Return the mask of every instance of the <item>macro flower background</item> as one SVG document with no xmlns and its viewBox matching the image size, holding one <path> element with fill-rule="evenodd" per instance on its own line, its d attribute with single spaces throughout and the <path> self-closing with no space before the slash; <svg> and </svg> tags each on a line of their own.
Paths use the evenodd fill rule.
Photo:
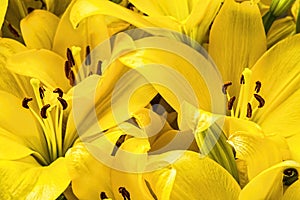
<svg viewBox="0 0 300 200">
<path fill-rule="evenodd" d="M 4 199 L 53 199 L 59 198 L 76 199 L 271 199 L 298 199 L 300 195 L 298 175 L 300 167 L 299 144 L 299 75 L 300 43 L 298 17 L 299 1 L 250 1 L 236 2 L 232 0 L 196 1 L 140 1 L 74 0 L 61 2 L 49 1 L 6 1 L 0 7 L 0 18 L 3 22 L 1 43 L 1 109 L 1 161 L 0 197 Z M 118 33 L 136 27 L 147 27 L 163 28 L 159 38 L 149 29 L 150 36 L 147 44 L 155 45 L 164 41 L 161 36 L 183 43 L 181 47 L 195 48 L 202 62 L 212 69 L 216 65 L 223 82 L 216 91 L 210 91 L 204 78 L 200 76 L 186 59 L 171 52 L 153 48 L 140 49 L 148 37 L 136 41 L 125 34 Z M 112 102 L 117 82 L 131 70 L 142 71 L 146 66 L 158 63 L 170 67 L 185 78 L 195 93 L 196 104 L 189 104 L 193 97 L 168 70 L 153 70 L 125 79 L 126 84 L 117 91 L 118 101 Z M 158 104 L 172 113 L 172 120 L 168 119 L 157 136 L 151 137 L 142 127 L 151 124 L 150 129 L 159 126 L 164 114 L 154 111 L 154 99 L 159 97 Z M 182 142 L 191 134 L 193 144 L 184 149 L 178 147 L 162 153 L 156 152 L 177 138 Z M 181 94 L 187 102 L 179 101 L 171 89 L 151 82 L 153 76 L 178 86 L 175 91 Z M 146 84 L 131 97 L 128 114 L 124 114 L 122 108 L 128 92 L 141 82 Z M 96 159 L 93 149 L 100 149 L 114 166 L 109 166 Z M 103 58 L 112 56 L 113 60 L 95 58 L 91 52 L 100 44 L 104 44 Z M 216 113 L 211 109 L 214 103 L 211 98 L 212 93 L 224 100 L 216 107 L 225 112 Z M 117 166 L 137 171 L 155 166 L 163 166 L 153 171 L 136 173 L 112 167 Z M 178 34 L 174 34 L 166 28 L 186 35 L 195 41 L 190 43 Z M 94 97 L 91 104 L 76 105 L 76 102 L 83 102 Z M 208 55 L 200 51 L 197 42 L 208 50 Z M 118 35 L 112 43 L 104 42 L 113 35 Z M 94 109 L 97 117 L 96 122 L 90 119 Z M 126 157 L 126 152 L 138 157 Z M 3 38 L 9 36 L 19 41 Z M 121 58 L 114 57 L 121 52 Z M 98 133 L 94 127 L 101 127 Z"/>
</svg>

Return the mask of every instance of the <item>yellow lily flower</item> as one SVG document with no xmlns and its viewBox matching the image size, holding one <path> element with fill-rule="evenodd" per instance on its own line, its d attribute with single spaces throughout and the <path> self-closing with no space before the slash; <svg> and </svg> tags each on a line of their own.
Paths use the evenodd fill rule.
<svg viewBox="0 0 300 200">
<path fill-rule="evenodd" d="M 1 38 L 1 71 L 6 73 L 1 75 L 1 90 L 0 95 L 2 96 L 0 105 L 2 110 L 0 127 L 1 131 L 0 170 L 2 177 L 0 195 L 1 199 L 55 199 L 66 190 L 71 181 L 75 177 L 72 168 L 76 167 L 76 160 L 69 159 L 64 157 L 68 150 L 76 147 L 75 141 L 78 141 L 78 130 L 84 138 L 92 135 L 91 128 L 100 124 L 100 132 L 109 129 L 117 124 L 130 118 L 130 114 L 147 105 L 157 92 L 150 85 L 143 87 L 144 89 L 132 96 L 133 105 L 129 107 L 129 114 L 113 110 L 119 114 L 118 120 L 114 119 L 114 114 L 111 108 L 111 96 L 117 80 L 129 70 L 118 62 L 113 65 L 102 70 L 102 75 L 91 75 L 71 89 L 64 71 L 64 59 L 55 53 L 45 49 L 37 50 L 29 50 L 21 44 L 13 40 Z M 76 109 L 74 107 L 73 99 L 79 100 L 89 97 L 96 99 L 92 103 Z M 117 90 L 117 96 L 122 100 L 129 90 L 135 86 L 133 82 Z M 96 108 L 97 121 L 89 121 L 90 111 Z M 81 118 L 74 119 L 74 112 L 80 110 Z M 131 75 L 132 80 L 137 81 L 141 78 Z M 95 94 L 90 89 L 94 87 L 98 88 Z"/>
<path fill-rule="evenodd" d="M 175 3 L 172 1 L 156 1 L 152 0 L 148 1 L 134 0 L 130 1 L 136 8 L 146 15 L 145 16 L 108 1 L 103 0 L 99 1 L 93 0 L 85 1 L 87 0 L 78 0 L 75 4 L 71 12 L 70 19 L 72 23 L 73 27 L 75 27 L 84 19 L 89 16 L 100 14 L 116 17 L 130 23 L 139 28 L 154 27 L 164 28 L 180 32 L 187 35 L 201 44 L 207 41 L 207 36 L 210 25 L 217 13 L 221 5 L 222 1 L 192 1 L 182 0 Z"/>
</svg>

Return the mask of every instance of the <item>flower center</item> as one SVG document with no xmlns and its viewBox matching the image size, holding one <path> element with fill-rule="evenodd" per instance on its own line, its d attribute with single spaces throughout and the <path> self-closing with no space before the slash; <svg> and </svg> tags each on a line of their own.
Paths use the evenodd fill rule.
<svg viewBox="0 0 300 200">
<path fill-rule="evenodd" d="M 265 103 L 265 101 L 258 93 L 260 92 L 261 86 L 262 86 L 260 81 L 256 81 L 256 85 L 253 92 L 251 89 L 251 84 L 252 72 L 249 68 L 245 68 L 242 74 L 240 81 L 240 86 L 241 84 L 238 100 L 237 99 L 236 96 L 230 96 L 230 95 L 228 91 L 228 87 L 232 85 L 232 82 L 228 82 L 224 84 L 222 90 L 225 95 L 226 95 L 227 99 L 227 108 L 229 112 L 230 110 L 230 116 L 233 117 L 244 119 L 250 119 L 253 115 L 258 109 L 263 107 Z M 252 96 L 249 101 L 249 96 L 252 92 L 253 94 Z M 237 100 L 237 104 L 234 110 L 234 104 Z"/>
<path fill-rule="evenodd" d="M 93 74 L 103 75 L 102 74 L 102 68 L 101 70 L 102 65 L 102 61 L 98 59 L 97 63 L 94 63 L 92 59 L 91 53 L 90 46 L 86 47 L 85 55 L 85 59 L 84 63 L 82 62 L 81 53 L 81 49 L 80 47 L 72 46 L 71 48 L 67 48 L 66 55 L 67 55 L 67 59 L 65 62 L 65 76 L 69 79 L 71 87 L 72 86 L 74 86 L 87 77 Z"/>
<path fill-rule="evenodd" d="M 44 134 L 48 147 L 49 155 L 51 160 L 53 161 L 57 158 L 64 155 L 63 148 L 64 133 L 63 130 L 63 114 L 64 110 L 68 107 L 68 103 L 63 97 L 63 91 L 59 88 L 51 90 L 42 85 L 38 79 L 30 79 L 30 82 L 32 87 L 35 95 L 35 98 L 30 97 L 30 98 L 25 97 L 22 102 L 22 106 L 27 109 L 29 109 L 37 121 L 40 125 Z M 34 99 L 35 99 L 38 106 L 40 112 L 38 113 L 32 108 L 27 104 Z"/>
</svg>

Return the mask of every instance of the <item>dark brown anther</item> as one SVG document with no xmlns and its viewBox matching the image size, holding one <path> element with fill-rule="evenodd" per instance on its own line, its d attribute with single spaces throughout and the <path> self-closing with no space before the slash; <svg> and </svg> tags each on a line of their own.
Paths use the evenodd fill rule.
<svg viewBox="0 0 300 200">
<path fill-rule="evenodd" d="M 246 117 L 249 118 L 253 117 L 252 116 L 252 107 L 250 103 L 248 103 L 247 106 L 247 113 Z"/>
<path fill-rule="evenodd" d="M 119 187 L 119 192 L 122 196 L 124 199 L 125 200 L 130 200 L 130 194 L 126 189 L 125 187 Z"/>
<path fill-rule="evenodd" d="M 299 179 L 299 175 L 297 170 L 294 168 L 288 168 L 284 170 L 283 173 L 283 183 L 285 186 L 289 186 L 293 184 L 293 183 Z"/>
<path fill-rule="evenodd" d="M 16 37 L 20 37 L 20 36 L 17 30 L 10 24 L 8 24 L 8 28 L 11 33 Z"/>
<path fill-rule="evenodd" d="M 133 11 L 134 11 L 135 6 L 131 3 L 130 2 L 127 6 L 127 8 Z"/>
<path fill-rule="evenodd" d="M 75 76 L 73 71 L 71 70 L 68 77 L 70 85 L 73 86 L 75 85 Z"/>
<path fill-rule="evenodd" d="M 236 99 L 236 97 L 234 96 L 230 98 L 227 104 L 227 108 L 228 110 L 232 110 L 234 102 Z"/>
<path fill-rule="evenodd" d="M 265 101 L 260 95 L 256 94 L 254 94 L 255 99 L 259 102 L 259 104 L 258 108 L 260 108 L 264 106 L 265 102 Z"/>
<path fill-rule="evenodd" d="M 40 112 L 41 117 L 45 119 L 47 118 L 46 112 L 47 110 L 50 106 L 50 104 L 47 104 L 43 106 Z"/>
<path fill-rule="evenodd" d="M 105 192 L 101 192 L 100 195 L 100 199 L 103 200 L 108 199 L 108 198 Z"/>
<path fill-rule="evenodd" d="M 232 85 L 232 82 L 227 82 L 223 85 L 222 90 L 223 94 L 227 94 L 227 88 Z"/>
<path fill-rule="evenodd" d="M 261 88 L 261 82 L 260 81 L 256 81 L 255 92 L 258 93 L 259 93 L 259 92 Z"/>
<path fill-rule="evenodd" d="M 29 98 L 25 97 L 22 102 L 22 106 L 27 109 L 29 109 L 28 102 L 32 101 L 33 99 L 34 98 Z"/>
<path fill-rule="evenodd" d="M 102 68 L 101 70 L 102 65 L 102 61 L 100 59 L 97 64 L 97 69 L 96 74 L 101 75 L 102 75 Z"/>
<path fill-rule="evenodd" d="M 240 84 L 245 84 L 245 80 L 244 75 L 242 75 L 240 80 Z"/>
<path fill-rule="evenodd" d="M 28 14 L 29 14 L 34 11 L 34 8 L 30 7 L 28 7 L 27 10 Z"/>
<path fill-rule="evenodd" d="M 118 139 L 113 150 L 111 154 L 112 156 L 116 156 L 115 155 L 118 149 L 122 144 L 125 140 L 126 136 L 126 134 L 122 135 L 118 138 Z"/>
<path fill-rule="evenodd" d="M 90 52 L 90 48 L 89 44 L 86 48 L 86 54 L 85 65 L 91 65 L 91 57 Z"/>
<path fill-rule="evenodd" d="M 75 61 L 73 55 L 72 56 L 72 52 L 68 47 L 67 50 L 67 58 L 71 63 L 73 67 L 75 65 Z"/>
<path fill-rule="evenodd" d="M 91 70 L 88 75 L 89 76 L 93 75 L 93 72 Z"/>
<path fill-rule="evenodd" d="M 63 93 L 62 89 L 58 88 L 57 87 L 54 91 L 53 89 L 53 93 L 57 93 L 61 99 L 63 97 Z"/>
<path fill-rule="evenodd" d="M 65 75 L 68 79 L 72 66 L 72 65 L 71 61 L 67 60 L 66 62 L 65 60 L 65 65 L 64 72 L 65 70 Z"/>
<path fill-rule="evenodd" d="M 43 86 L 40 86 L 39 89 L 40 98 L 43 99 L 45 95 L 44 94 L 45 90 Z"/>
<path fill-rule="evenodd" d="M 66 100 L 62 99 L 64 98 L 58 97 L 57 98 L 61 104 L 63 108 L 64 111 L 68 106 L 68 102 L 67 104 Z"/>
</svg>

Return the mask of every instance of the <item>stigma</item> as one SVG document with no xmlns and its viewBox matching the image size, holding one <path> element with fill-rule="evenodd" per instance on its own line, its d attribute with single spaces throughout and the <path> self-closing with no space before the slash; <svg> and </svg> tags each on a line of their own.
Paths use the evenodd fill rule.
<svg viewBox="0 0 300 200">
<path fill-rule="evenodd" d="M 222 91 L 225 96 L 226 94 L 227 100 L 227 109 L 230 113 L 230 117 L 235 117 L 243 119 L 251 119 L 256 111 L 261 108 L 265 105 L 265 101 L 264 98 L 258 93 L 260 92 L 262 87 L 262 83 L 258 80 L 255 82 L 255 86 L 256 87 L 252 88 L 252 72 L 249 68 L 245 68 L 243 72 L 239 81 L 240 85 L 240 90 L 238 96 L 230 96 L 229 91 L 230 86 L 232 86 L 232 82 L 227 82 L 223 84 Z"/>
</svg>

